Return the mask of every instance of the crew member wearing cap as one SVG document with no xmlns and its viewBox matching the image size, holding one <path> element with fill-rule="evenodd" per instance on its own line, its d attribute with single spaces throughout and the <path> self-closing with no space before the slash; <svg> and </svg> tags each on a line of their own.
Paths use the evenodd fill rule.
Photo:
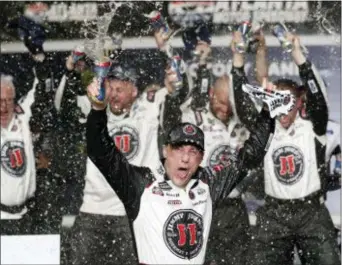
<svg viewBox="0 0 342 265">
<path fill-rule="evenodd" d="M 134 166 L 117 147 L 113 141 L 108 129 L 108 117 L 106 113 L 106 104 L 98 104 L 92 101 L 92 108 L 87 120 L 87 150 L 89 158 L 101 172 L 111 188 L 115 191 L 124 206 L 134 233 L 137 249 L 140 264 L 203 264 L 211 222 L 213 206 L 226 197 L 236 185 L 246 174 L 248 170 L 258 165 L 263 159 L 269 136 L 273 132 L 274 122 L 266 112 L 260 114 L 258 129 L 254 131 L 238 154 L 238 158 L 229 165 L 203 168 L 199 166 L 203 158 L 204 152 L 204 135 L 201 129 L 190 123 L 182 123 L 171 129 L 167 136 L 163 152 L 164 160 L 163 169 L 164 173 L 145 167 Z M 88 87 L 88 94 L 93 97 L 99 94 L 98 86 L 92 85 Z M 163 179 L 157 176 L 162 173 Z"/>
<path fill-rule="evenodd" d="M 130 164 L 137 166 L 146 166 L 152 169 L 157 177 L 158 173 L 162 177 L 163 168 L 159 156 L 158 138 L 159 116 L 160 105 L 169 91 L 165 88 L 155 91 L 139 93 L 140 76 L 137 68 L 133 63 L 137 61 L 127 62 L 128 53 L 124 60 L 121 56 L 111 67 L 107 76 L 107 81 L 105 85 L 107 90 L 109 103 L 106 111 L 108 132 L 113 142 Z M 83 201 L 79 214 L 76 219 L 73 233 L 71 257 L 70 263 L 75 265 L 98 264 L 104 265 L 127 264 L 133 264 L 137 263 L 131 232 L 123 203 L 107 182 L 104 177 L 89 158 L 87 163 Z M 89 112 L 92 105 L 88 102 Z"/>
</svg>

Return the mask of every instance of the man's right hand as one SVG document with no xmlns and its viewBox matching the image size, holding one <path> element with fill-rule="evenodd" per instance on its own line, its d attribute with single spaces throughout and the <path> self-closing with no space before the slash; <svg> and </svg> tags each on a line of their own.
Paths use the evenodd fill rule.
<svg viewBox="0 0 342 265">
<path fill-rule="evenodd" d="M 286 39 L 292 42 L 293 46 L 292 55 L 293 59 L 297 66 L 304 64 L 306 62 L 306 58 L 302 50 L 301 43 L 300 45 L 300 40 L 298 36 L 289 32 L 286 35 Z"/>
<path fill-rule="evenodd" d="M 85 69 L 85 63 L 84 59 L 85 59 L 84 47 L 82 46 L 77 46 L 72 52 L 70 56 L 67 58 L 66 63 L 66 67 L 69 71 L 73 71 L 74 70 L 77 72 L 83 72 Z"/>
<path fill-rule="evenodd" d="M 237 31 L 235 31 L 234 33 L 233 31 L 233 36 L 232 41 L 230 45 L 231 49 L 233 53 L 233 66 L 239 68 L 243 66 L 244 64 L 244 54 L 238 52 L 236 48 L 236 45 L 243 40 L 241 32 Z"/>
<path fill-rule="evenodd" d="M 164 84 L 167 89 L 169 94 L 171 94 L 175 92 L 175 89 L 172 84 L 177 78 L 177 73 L 173 71 L 172 70 L 169 66 L 165 71 L 165 73 Z"/>
<path fill-rule="evenodd" d="M 160 51 L 165 52 L 170 58 L 173 54 L 173 50 L 169 42 L 168 42 L 170 38 L 174 32 L 173 30 L 169 30 L 171 31 L 167 34 L 166 35 L 161 27 L 160 29 L 155 31 L 154 33 L 154 37 L 158 48 Z"/>
<path fill-rule="evenodd" d="M 96 101 L 96 97 L 100 94 L 100 85 L 97 79 L 98 78 L 94 78 L 91 84 L 88 85 L 87 90 L 87 94 L 90 101 L 92 105 L 92 108 L 96 110 L 102 110 L 106 108 L 108 101 L 108 94 L 106 89 L 106 95 L 105 99 L 101 104 L 97 99 Z M 104 81 L 107 82 L 109 81 Z"/>
</svg>

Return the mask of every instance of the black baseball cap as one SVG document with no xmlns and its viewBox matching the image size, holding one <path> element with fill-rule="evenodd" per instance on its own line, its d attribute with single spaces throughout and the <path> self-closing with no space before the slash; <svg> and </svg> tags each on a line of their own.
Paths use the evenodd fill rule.
<svg viewBox="0 0 342 265">
<path fill-rule="evenodd" d="M 194 145 L 200 149 L 202 151 L 204 151 L 204 134 L 202 130 L 198 127 L 193 124 L 189 123 L 180 123 L 172 128 L 167 136 L 165 143 L 168 144 L 174 145 L 183 144 L 187 144 Z"/>
</svg>

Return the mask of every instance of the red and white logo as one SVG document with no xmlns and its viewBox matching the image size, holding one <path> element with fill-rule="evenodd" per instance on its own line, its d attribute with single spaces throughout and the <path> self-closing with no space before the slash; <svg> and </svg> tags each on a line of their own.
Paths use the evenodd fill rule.
<svg viewBox="0 0 342 265">
<path fill-rule="evenodd" d="M 274 165 L 274 172 L 278 180 L 282 183 L 286 185 L 291 185 L 299 181 L 303 175 L 305 166 L 304 162 L 304 158 L 303 154 L 298 147 L 292 146 L 282 146 L 273 151 L 272 157 Z"/>
<path fill-rule="evenodd" d="M 202 248 L 203 244 L 203 219 L 201 215 L 193 210 L 179 210 L 174 212 L 169 216 L 164 225 L 163 233 L 164 241 L 169 250 L 175 255 L 180 258 L 185 259 L 191 259 L 197 256 L 200 252 Z"/>
<path fill-rule="evenodd" d="M 218 165 L 226 166 L 227 167 L 228 166 L 237 159 L 237 149 L 232 148 L 228 145 L 219 145 L 214 149 L 210 155 L 209 155 L 207 164 L 211 167 L 214 167 Z"/>
<path fill-rule="evenodd" d="M 190 124 L 186 125 L 183 127 L 183 132 L 187 135 L 195 135 L 197 130 L 196 129 L 193 125 L 188 125 Z"/>
<path fill-rule="evenodd" d="M 124 125 L 125 126 L 116 127 L 112 129 L 109 133 L 112 137 L 116 146 L 127 159 L 127 160 L 131 160 L 132 159 L 137 155 L 139 148 L 140 144 L 139 143 L 139 135 L 136 129 L 132 127 Z"/>
<path fill-rule="evenodd" d="M 6 171 L 12 176 L 17 177 L 21 177 L 25 174 L 27 166 L 27 161 L 25 153 L 24 144 L 22 141 L 9 141 L 5 143 L 4 144 L 1 149 L 1 164 L 2 168 Z"/>
</svg>

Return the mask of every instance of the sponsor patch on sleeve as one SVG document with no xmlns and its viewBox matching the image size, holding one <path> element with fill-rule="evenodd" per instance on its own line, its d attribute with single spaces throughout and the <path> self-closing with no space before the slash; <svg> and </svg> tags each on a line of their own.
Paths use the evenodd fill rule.
<svg viewBox="0 0 342 265">
<path fill-rule="evenodd" d="M 308 80 L 308 85 L 310 89 L 310 91 L 314 94 L 318 92 L 318 89 L 314 80 L 310 79 L 312 80 Z"/>
<path fill-rule="evenodd" d="M 150 102 L 154 102 L 155 100 L 156 91 L 154 90 L 150 91 L 148 91 L 147 94 L 147 100 Z"/>
<path fill-rule="evenodd" d="M 202 125 L 203 121 L 201 112 L 199 111 L 195 111 L 195 113 L 196 125 L 198 126 Z"/>
<path fill-rule="evenodd" d="M 15 109 L 15 113 L 18 114 L 24 114 L 24 110 L 23 109 L 20 105 L 16 105 L 14 111 Z"/>
</svg>

